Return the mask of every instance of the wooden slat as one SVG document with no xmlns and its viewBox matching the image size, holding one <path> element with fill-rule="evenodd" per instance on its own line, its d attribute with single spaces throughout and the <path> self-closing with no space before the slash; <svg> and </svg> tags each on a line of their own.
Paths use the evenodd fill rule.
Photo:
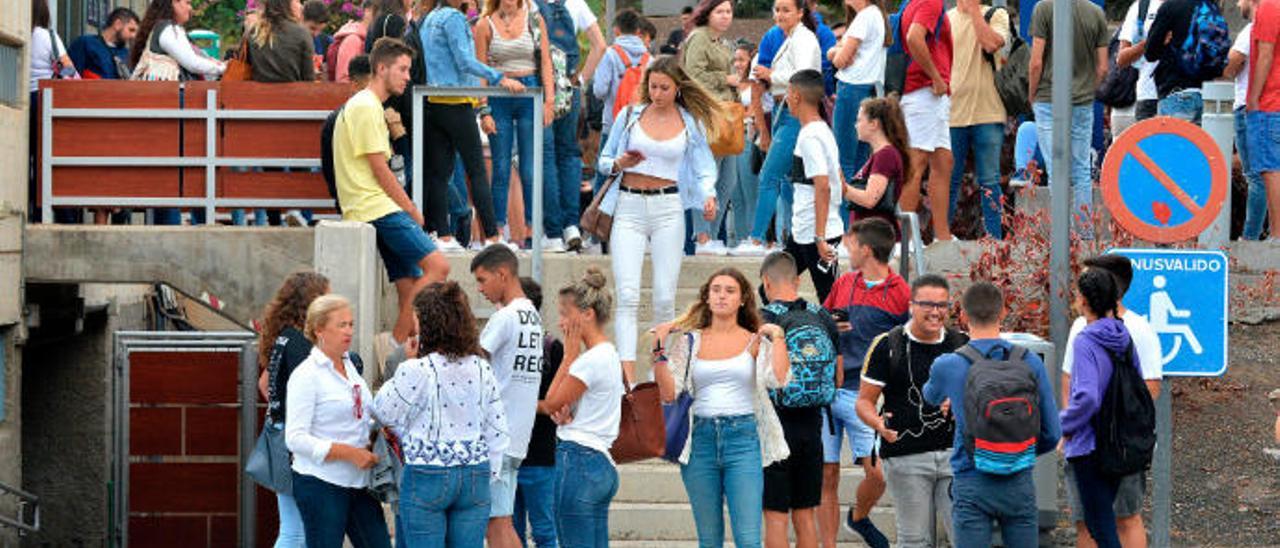
<svg viewBox="0 0 1280 548">
<path fill-rule="evenodd" d="M 307 82 L 266 84 L 251 82 L 220 82 L 219 87 L 219 100 L 221 107 L 226 109 L 281 110 L 295 110 L 300 109 L 333 110 L 345 102 L 353 93 L 350 84 L 327 82 Z"/>
<path fill-rule="evenodd" d="M 149 547 L 175 546 L 186 548 L 200 548 L 208 546 L 209 528 L 209 519 L 205 516 L 130 516 L 129 521 L 129 542 L 130 546 Z"/>
<path fill-rule="evenodd" d="M 227 198 L 300 199 L 331 199 L 321 173 L 268 171 L 264 172 L 238 172 L 224 167 L 219 173 L 219 196 Z"/>
<path fill-rule="evenodd" d="M 239 408 L 186 408 L 185 455 L 216 455 L 233 456 L 238 454 L 239 417 L 238 419 Z"/>
<path fill-rule="evenodd" d="M 135 352 L 130 354 L 130 398 L 132 403 L 225 404 L 238 404 L 239 398 L 237 391 L 239 360 L 239 354 L 227 352 Z"/>
<path fill-rule="evenodd" d="M 130 463 L 129 509 L 131 513 L 173 512 L 190 513 L 236 513 L 238 508 L 239 467 L 237 463 Z"/>
<path fill-rule="evenodd" d="M 129 410 L 129 429 L 130 455 L 139 456 L 170 456 L 182 454 L 182 408 L 142 408 L 134 407 Z"/>
<path fill-rule="evenodd" d="M 319 156 L 319 132 L 323 121 L 305 121 L 291 122 L 244 120 L 231 120 L 223 122 L 221 136 L 224 155 L 240 157 L 289 157 L 298 158 Z M 349 85 L 336 83 L 303 83 L 259 84 L 243 82 L 220 83 L 219 99 L 221 108 L 232 110 L 333 110 L 345 102 L 352 93 Z"/>
<path fill-rule="evenodd" d="M 50 88 L 54 90 L 54 106 L 58 108 L 159 108 L 170 109 L 179 107 L 179 82 L 171 82 L 107 80 L 44 80 L 39 83 L 40 89 Z"/>
<path fill-rule="evenodd" d="M 173 168 L 75 167 L 61 167 L 54 170 L 53 195 L 58 196 L 145 197 L 175 197 L 179 196 L 178 170 Z"/>
</svg>

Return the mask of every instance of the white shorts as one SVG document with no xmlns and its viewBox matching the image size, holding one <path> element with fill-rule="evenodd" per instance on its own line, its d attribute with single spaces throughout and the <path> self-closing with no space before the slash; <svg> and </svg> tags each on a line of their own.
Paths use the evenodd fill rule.
<svg viewBox="0 0 1280 548">
<path fill-rule="evenodd" d="M 948 95 L 935 96 L 929 86 L 909 93 L 903 96 L 900 103 L 905 120 L 911 148 L 931 152 L 938 149 L 951 150 L 951 144 L 949 120 L 950 114 L 950 99 Z"/>
</svg>

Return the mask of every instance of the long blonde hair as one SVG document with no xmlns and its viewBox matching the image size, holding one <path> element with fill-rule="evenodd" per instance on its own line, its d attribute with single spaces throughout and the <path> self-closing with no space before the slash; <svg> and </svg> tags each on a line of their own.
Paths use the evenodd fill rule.
<svg viewBox="0 0 1280 548">
<path fill-rule="evenodd" d="M 343 296 L 330 293 L 315 298 L 307 308 L 304 336 L 314 344 L 318 344 L 317 331 L 327 326 L 333 313 L 345 309 L 350 309 L 350 302 Z"/>
<path fill-rule="evenodd" d="M 640 104 L 648 104 L 652 102 L 648 91 L 650 76 L 655 73 L 663 74 L 671 78 L 676 85 L 677 91 L 676 103 L 689 112 L 705 131 L 708 142 L 715 141 L 719 128 L 719 121 L 728 116 L 720 102 L 698 83 L 687 75 L 675 56 L 664 55 L 657 58 L 644 73 L 643 81 L 640 87 Z"/>
<path fill-rule="evenodd" d="M 267 0 L 260 9 L 260 15 L 254 29 L 252 38 L 255 44 L 260 48 L 274 47 L 276 36 L 288 22 L 294 22 L 291 6 L 291 0 Z"/>
</svg>

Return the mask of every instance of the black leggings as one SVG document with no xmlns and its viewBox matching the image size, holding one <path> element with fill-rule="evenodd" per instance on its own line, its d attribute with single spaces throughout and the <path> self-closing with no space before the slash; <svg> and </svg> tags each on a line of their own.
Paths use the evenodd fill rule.
<svg viewBox="0 0 1280 548">
<path fill-rule="evenodd" d="M 453 236 L 453 228 L 448 221 L 448 195 L 449 183 L 455 163 L 455 155 L 460 155 L 470 184 L 470 193 L 486 239 L 498 235 L 489 177 L 485 166 L 483 149 L 476 121 L 474 108 L 468 104 L 440 104 L 428 102 L 425 107 L 424 134 L 423 138 L 424 148 L 425 187 L 428 225 L 440 236 Z"/>
<path fill-rule="evenodd" d="M 796 262 L 798 275 L 802 274 L 807 270 L 815 287 L 820 303 L 824 302 L 833 285 L 838 273 L 838 259 L 824 266 L 827 270 L 818 267 L 821 262 L 816 243 L 800 244 L 789 238 L 786 243 L 785 250 L 792 255 Z M 833 249 L 837 249 L 841 241 L 840 236 L 826 241 Z"/>
</svg>

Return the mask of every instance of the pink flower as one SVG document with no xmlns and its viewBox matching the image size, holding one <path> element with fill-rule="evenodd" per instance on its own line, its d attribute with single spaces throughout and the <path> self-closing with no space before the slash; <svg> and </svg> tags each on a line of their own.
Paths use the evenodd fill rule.
<svg viewBox="0 0 1280 548">
<path fill-rule="evenodd" d="M 355 7 L 351 1 L 345 1 L 340 8 L 342 12 L 350 14 L 354 12 Z"/>
</svg>

